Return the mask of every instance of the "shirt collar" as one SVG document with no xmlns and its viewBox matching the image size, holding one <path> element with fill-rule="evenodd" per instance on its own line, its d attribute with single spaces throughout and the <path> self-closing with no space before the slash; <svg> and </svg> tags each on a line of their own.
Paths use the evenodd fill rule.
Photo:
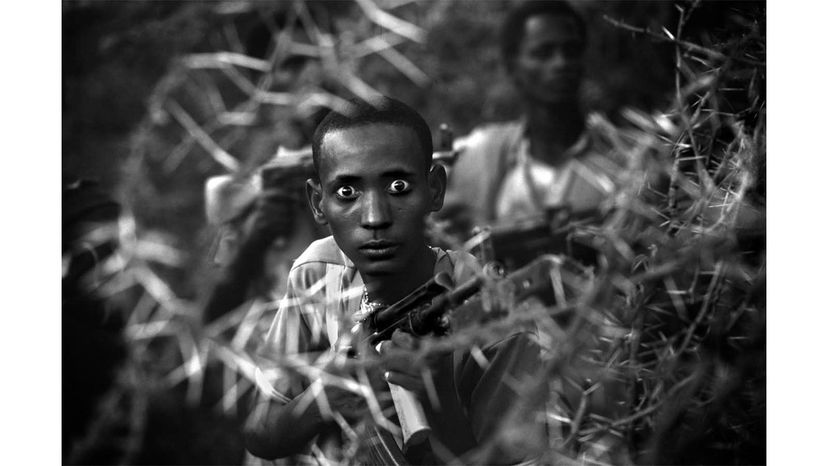
<svg viewBox="0 0 828 466">
<path fill-rule="evenodd" d="M 522 115 L 518 121 L 518 128 L 516 132 L 517 137 L 510 141 L 508 155 L 510 164 L 515 164 L 518 160 L 518 154 L 523 150 L 528 157 L 529 153 L 529 141 L 526 136 L 527 126 L 527 117 Z M 588 152 L 591 145 L 591 135 L 588 127 L 586 124 L 580 135 L 572 145 L 564 151 L 564 154 L 573 158 L 579 157 Z"/>
</svg>

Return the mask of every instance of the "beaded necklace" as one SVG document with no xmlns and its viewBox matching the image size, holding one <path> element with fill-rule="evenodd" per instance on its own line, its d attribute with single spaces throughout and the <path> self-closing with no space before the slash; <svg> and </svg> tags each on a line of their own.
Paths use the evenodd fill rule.
<svg viewBox="0 0 828 466">
<path fill-rule="evenodd" d="M 388 305 L 374 301 L 370 300 L 368 297 L 367 288 L 363 285 L 363 291 L 359 309 L 358 314 L 360 318 L 359 320 L 363 320 L 372 314 L 383 309 L 388 307 Z"/>
</svg>

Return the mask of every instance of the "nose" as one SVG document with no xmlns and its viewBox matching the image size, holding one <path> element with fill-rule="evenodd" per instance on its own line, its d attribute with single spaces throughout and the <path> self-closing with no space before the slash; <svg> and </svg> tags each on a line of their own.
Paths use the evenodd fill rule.
<svg viewBox="0 0 828 466">
<path fill-rule="evenodd" d="M 390 207 L 385 197 L 380 193 L 369 191 L 362 196 L 361 215 L 361 223 L 364 228 L 373 229 L 379 229 L 387 227 L 391 224 L 392 220 Z"/>
</svg>

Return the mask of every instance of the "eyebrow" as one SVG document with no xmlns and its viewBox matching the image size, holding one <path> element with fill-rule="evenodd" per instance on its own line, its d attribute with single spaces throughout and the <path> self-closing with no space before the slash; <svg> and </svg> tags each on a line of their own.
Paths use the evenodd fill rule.
<svg viewBox="0 0 828 466">
<path fill-rule="evenodd" d="M 417 174 L 413 171 L 401 168 L 396 168 L 398 169 L 393 169 L 386 171 L 381 174 L 382 177 L 409 177 L 414 176 Z"/>
<path fill-rule="evenodd" d="M 390 170 L 382 172 L 380 175 L 382 178 L 403 177 L 412 177 L 417 175 L 414 171 L 401 168 L 395 168 Z M 332 181 L 335 183 L 352 183 L 359 180 L 363 178 L 362 176 L 354 175 L 337 175 Z"/>
<path fill-rule="evenodd" d="M 339 184 L 344 183 L 351 183 L 359 180 L 361 177 L 354 175 L 337 175 L 331 182 Z"/>
</svg>

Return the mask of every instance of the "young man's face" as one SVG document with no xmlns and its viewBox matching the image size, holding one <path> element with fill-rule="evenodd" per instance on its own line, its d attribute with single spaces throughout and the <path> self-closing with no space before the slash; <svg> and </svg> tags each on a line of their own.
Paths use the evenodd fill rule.
<svg viewBox="0 0 828 466">
<path fill-rule="evenodd" d="M 511 72 L 518 89 L 528 98 L 545 103 L 576 102 L 583 71 L 583 55 L 584 41 L 574 19 L 567 16 L 543 14 L 528 17 L 524 25 L 524 33 L 518 53 L 513 62 Z"/>
<path fill-rule="evenodd" d="M 322 141 L 319 163 L 319 183 L 309 182 L 308 195 L 318 222 L 327 222 L 338 246 L 354 263 L 362 275 L 383 275 L 403 272 L 419 261 L 429 260 L 424 233 L 424 221 L 429 212 L 438 210 L 442 205 L 446 177 L 440 168 L 430 171 L 414 131 L 405 127 L 387 124 L 369 124 L 328 133 Z"/>
</svg>

